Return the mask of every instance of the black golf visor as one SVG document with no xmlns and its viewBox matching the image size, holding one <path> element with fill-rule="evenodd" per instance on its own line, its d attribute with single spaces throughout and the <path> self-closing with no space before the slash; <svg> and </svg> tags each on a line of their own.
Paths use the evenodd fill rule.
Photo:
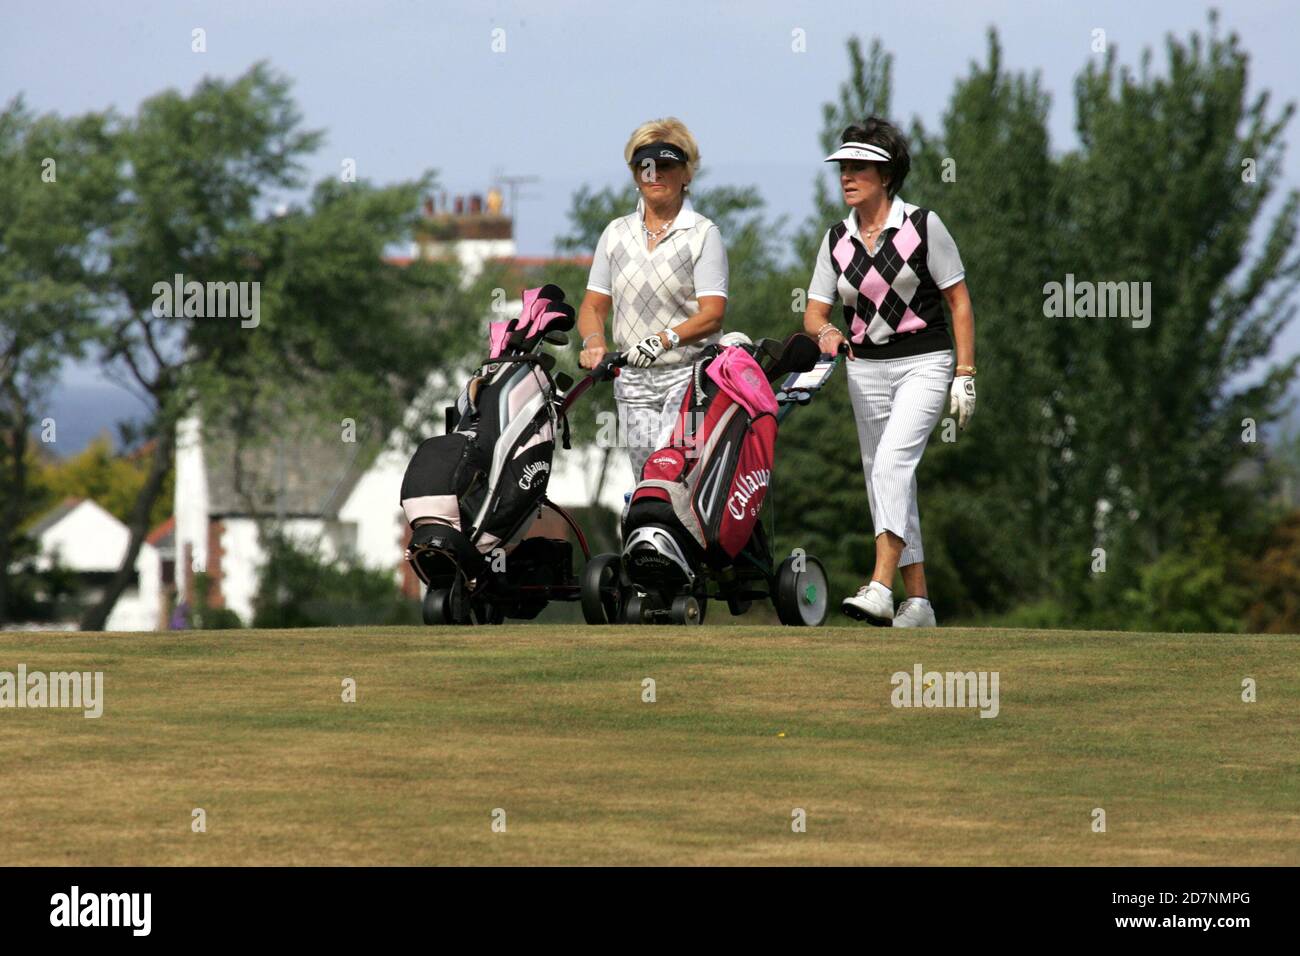
<svg viewBox="0 0 1300 956">
<path fill-rule="evenodd" d="M 685 151 L 674 145 L 666 142 L 653 142 L 636 150 L 632 156 L 631 165 L 639 169 L 648 160 L 653 162 L 674 161 L 685 164 L 689 161 Z"/>
</svg>

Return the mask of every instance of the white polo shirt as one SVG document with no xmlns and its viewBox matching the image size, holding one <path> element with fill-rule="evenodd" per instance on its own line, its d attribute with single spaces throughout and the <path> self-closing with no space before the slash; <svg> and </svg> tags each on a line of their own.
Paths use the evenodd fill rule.
<svg viewBox="0 0 1300 956">
<path fill-rule="evenodd" d="M 643 200 L 639 200 L 636 211 L 612 221 L 602 233 L 595 249 L 587 289 L 610 296 L 613 301 L 613 347 L 624 351 L 650 335 L 678 325 L 699 311 L 699 296 L 728 296 L 728 268 L 725 247 L 716 224 L 695 212 L 689 198 L 684 198 L 681 210 L 654 250 L 648 250 L 643 224 Z M 706 339 L 666 351 L 657 361 L 655 367 L 691 363 L 699 352 L 722 336 L 720 331 Z"/>
</svg>

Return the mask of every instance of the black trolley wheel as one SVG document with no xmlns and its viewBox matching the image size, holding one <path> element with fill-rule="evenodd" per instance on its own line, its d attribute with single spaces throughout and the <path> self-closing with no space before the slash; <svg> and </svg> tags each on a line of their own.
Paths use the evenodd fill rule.
<svg viewBox="0 0 1300 956">
<path fill-rule="evenodd" d="M 449 624 L 447 612 L 449 601 L 449 592 L 445 589 L 439 589 L 429 588 L 426 592 L 421 605 L 423 624 L 431 626 Z"/>
<path fill-rule="evenodd" d="M 622 607 L 621 561 L 618 555 L 606 553 L 595 556 L 586 564 L 581 583 L 580 596 L 583 615 L 587 624 L 597 625 L 618 623 Z"/>
<path fill-rule="evenodd" d="M 795 570 L 795 557 L 788 557 L 781 562 L 777 570 L 773 599 L 779 618 L 784 625 L 814 627 L 823 624 L 829 609 L 828 579 L 820 560 L 805 554 L 801 559 L 803 570 Z"/>
</svg>

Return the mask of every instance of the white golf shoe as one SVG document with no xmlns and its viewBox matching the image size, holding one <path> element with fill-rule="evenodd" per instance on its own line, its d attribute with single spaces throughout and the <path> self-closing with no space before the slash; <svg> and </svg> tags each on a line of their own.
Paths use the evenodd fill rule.
<svg viewBox="0 0 1300 956">
<path fill-rule="evenodd" d="M 875 626 L 891 626 L 894 619 L 894 609 L 892 591 L 880 582 L 872 581 L 857 591 L 855 595 L 843 599 L 841 606 L 842 613 L 857 620 L 864 620 Z"/>
<path fill-rule="evenodd" d="M 898 605 L 893 620 L 893 627 L 938 627 L 932 605 L 927 598 L 908 598 Z"/>
</svg>

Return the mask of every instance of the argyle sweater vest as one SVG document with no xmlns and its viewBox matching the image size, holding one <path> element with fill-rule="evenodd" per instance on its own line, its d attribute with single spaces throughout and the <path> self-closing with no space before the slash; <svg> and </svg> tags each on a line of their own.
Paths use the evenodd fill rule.
<svg viewBox="0 0 1300 956">
<path fill-rule="evenodd" d="M 927 238 L 928 210 L 917 207 L 904 217 L 903 225 L 881 236 L 875 255 L 870 255 L 857 235 L 851 235 L 847 224 L 839 221 L 829 231 L 829 249 L 853 352 L 858 357 L 879 359 L 904 357 L 951 348 L 941 292 L 927 267 Z"/>
<path fill-rule="evenodd" d="M 616 220 L 606 238 L 610 263 L 613 309 L 613 344 L 618 351 L 633 348 L 641 339 L 682 322 L 700 311 L 694 281 L 694 269 L 703 247 L 705 235 L 712 226 L 711 220 L 697 214 L 694 225 L 686 229 L 673 229 L 652 252 L 647 251 L 639 214 L 634 213 Z M 717 341 L 722 333 L 715 333 L 705 339 L 667 351 L 654 363 L 657 368 L 692 363 L 704 347 Z"/>
</svg>

